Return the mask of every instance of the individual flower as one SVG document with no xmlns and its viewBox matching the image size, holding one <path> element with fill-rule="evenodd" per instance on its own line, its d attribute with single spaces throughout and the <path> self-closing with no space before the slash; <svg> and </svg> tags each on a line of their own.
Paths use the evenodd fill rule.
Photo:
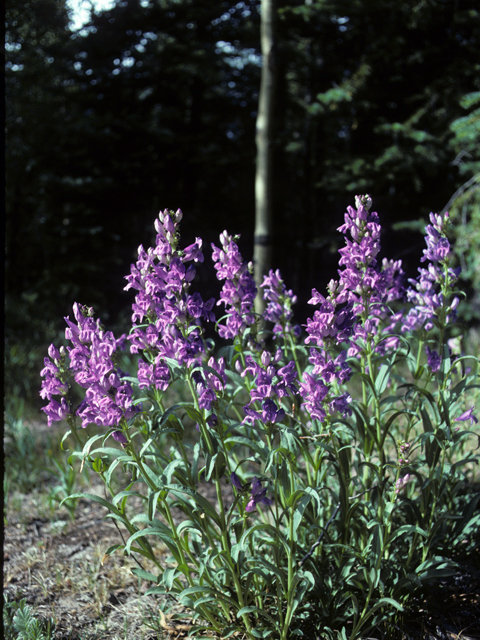
<svg viewBox="0 0 480 640">
<path fill-rule="evenodd" d="M 123 445 L 124 445 L 128 444 L 128 440 L 124 434 L 120 431 L 113 431 L 112 434 L 113 438 L 118 442 Z"/>
<path fill-rule="evenodd" d="M 262 481 L 255 477 L 254 477 L 251 484 L 251 491 L 250 498 L 247 504 L 245 510 L 250 513 L 256 509 L 258 504 L 264 504 L 268 507 L 274 503 L 274 500 L 267 498 L 266 495 L 267 489 L 262 487 Z"/>
<path fill-rule="evenodd" d="M 232 486 L 240 492 L 244 492 L 248 489 L 249 485 L 248 483 L 244 484 L 241 482 L 238 476 L 235 472 L 232 472 L 230 478 Z"/>
<path fill-rule="evenodd" d="M 472 407 L 464 412 L 459 416 L 455 418 L 455 422 L 467 421 L 470 420 L 470 427 L 474 424 L 478 423 L 478 419 L 473 415 L 474 408 L 473 404 Z"/>
<path fill-rule="evenodd" d="M 430 350 L 429 346 L 427 344 L 425 349 L 427 357 L 427 364 L 433 373 L 439 371 L 441 363 L 441 358 L 438 353 L 438 352 L 434 350 Z"/>
<path fill-rule="evenodd" d="M 48 422 L 48 426 L 51 426 L 53 422 L 65 420 L 71 412 L 70 408 L 66 401 L 64 397 L 62 397 L 59 402 L 52 398 L 47 406 L 43 407 L 42 410 L 46 413 Z"/>
</svg>

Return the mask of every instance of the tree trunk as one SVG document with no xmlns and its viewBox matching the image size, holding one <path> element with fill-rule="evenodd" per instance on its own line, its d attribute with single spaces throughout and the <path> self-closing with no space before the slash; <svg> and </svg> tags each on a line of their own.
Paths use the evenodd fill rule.
<svg viewBox="0 0 480 640">
<path fill-rule="evenodd" d="M 275 95 L 277 68 L 275 41 L 276 0 L 261 0 L 261 48 L 263 59 L 258 110 L 256 124 L 256 134 L 257 156 L 256 163 L 255 196 L 256 207 L 255 216 L 254 251 L 254 275 L 257 288 L 263 281 L 263 277 L 271 267 L 273 206 L 272 202 L 273 194 L 273 160 Z M 260 289 L 255 302 L 256 313 L 262 313 L 265 307 L 261 290 Z"/>
</svg>

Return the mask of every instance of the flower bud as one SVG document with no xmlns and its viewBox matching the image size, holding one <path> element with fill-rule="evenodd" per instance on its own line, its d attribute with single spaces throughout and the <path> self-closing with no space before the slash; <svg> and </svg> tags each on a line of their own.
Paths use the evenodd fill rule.
<svg viewBox="0 0 480 640">
<path fill-rule="evenodd" d="M 262 355 L 261 356 L 261 360 L 264 367 L 268 367 L 269 364 L 271 360 L 271 354 L 267 351 L 263 351 Z"/>
<path fill-rule="evenodd" d="M 61 356 L 60 353 L 53 343 L 51 344 L 48 349 L 48 354 L 52 360 L 59 360 Z"/>
</svg>

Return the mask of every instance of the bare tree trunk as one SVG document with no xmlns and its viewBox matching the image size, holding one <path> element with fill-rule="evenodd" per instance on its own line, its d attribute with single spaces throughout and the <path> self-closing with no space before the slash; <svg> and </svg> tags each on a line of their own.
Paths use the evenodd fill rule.
<svg viewBox="0 0 480 640">
<path fill-rule="evenodd" d="M 257 288 L 263 281 L 263 277 L 271 267 L 273 206 L 272 202 L 273 194 L 273 168 L 274 118 L 277 65 L 275 47 L 276 0 L 261 0 L 261 48 L 263 60 L 258 110 L 256 124 L 256 139 L 257 151 L 255 189 L 256 212 L 255 221 L 254 248 L 254 275 Z M 264 310 L 264 302 L 260 289 L 255 302 L 255 309 L 259 314 Z"/>
</svg>

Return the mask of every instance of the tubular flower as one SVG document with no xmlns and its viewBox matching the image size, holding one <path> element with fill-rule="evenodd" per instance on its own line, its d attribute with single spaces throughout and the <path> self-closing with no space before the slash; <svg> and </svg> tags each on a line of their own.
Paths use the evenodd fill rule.
<svg viewBox="0 0 480 640">
<path fill-rule="evenodd" d="M 470 420 L 470 427 L 474 424 L 478 423 L 478 419 L 473 415 L 474 408 L 473 404 L 472 407 L 468 410 L 464 412 L 454 420 L 457 422 L 463 421 L 467 421 Z"/>
<path fill-rule="evenodd" d="M 258 504 L 264 504 L 268 506 L 272 505 L 274 502 L 273 500 L 266 497 L 267 488 L 262 488 L 262 482 L 255 477 L 254 477 L 251 484 L 251 494 L 245 510 L 248 512 L 252 512 L 256 509 Z"/>
</svg>

